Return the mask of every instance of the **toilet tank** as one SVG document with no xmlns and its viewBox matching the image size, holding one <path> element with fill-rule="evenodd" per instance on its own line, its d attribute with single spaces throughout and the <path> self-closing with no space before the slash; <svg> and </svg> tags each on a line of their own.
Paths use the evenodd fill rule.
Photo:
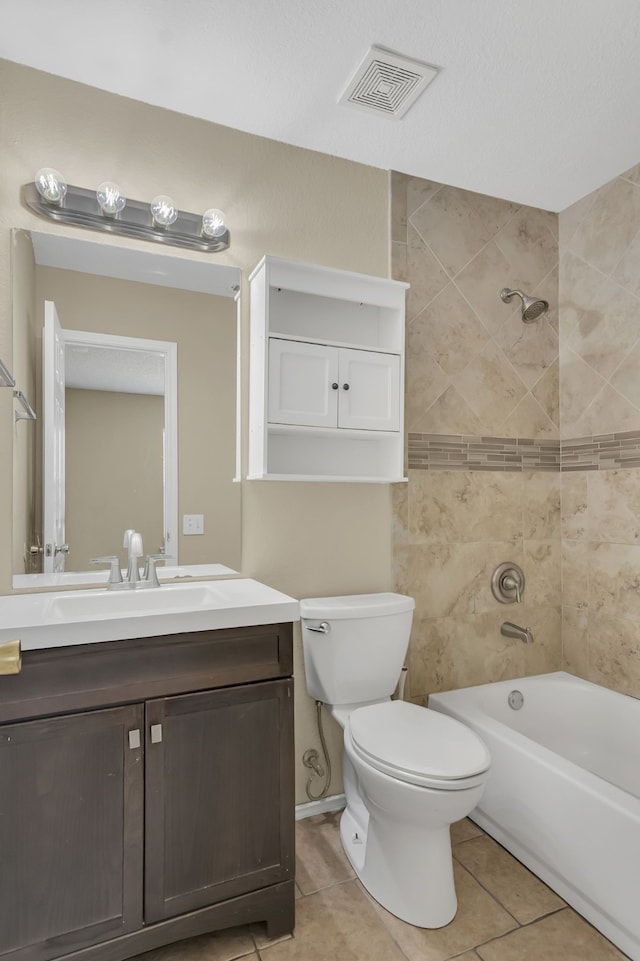
<svg viewBox="0 0 640 961">
<path fill-rule="evenodd" d="M 304 599 L 300 603 L 303 646 L 307 691 L 314 699 L 330 705 L 358 704 L 389 697 L 396 688 L 407 652 L 415 601 L 410 597 L 393 592 Z"/>
</svg>

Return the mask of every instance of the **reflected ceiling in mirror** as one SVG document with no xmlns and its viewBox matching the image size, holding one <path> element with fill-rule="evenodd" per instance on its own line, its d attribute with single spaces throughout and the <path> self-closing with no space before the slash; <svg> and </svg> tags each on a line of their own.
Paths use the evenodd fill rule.
<svg viewBox="0 0 640 961">
<path fill-rule="evenodd" d="M 236 438 L 238 312 L 239 270 L 186 256 L 178 257 L 16 229 L 12 233 L 12 276 L 14 332 L 14 365 L 40 413 L 41 407 L 43 301 L 54 300 L 67 340 L 73 331 L 175 342 L 178 356 L 177 418 L 178 452 L 177 538 L 165 548 L 174 565 L 220 565 L 237 571 L 240 567 L 240 485 L 234 482 L 237 461 Z M 127 470 L 126 444 L 142 455 L 153 446 L 148 430 L 131 437 L 134 391 L 127 388 L 127 363 L 107 351 L 103 356 L 122 380 L 114 395 L 116 405 L 99 428 L 98 409 L 105 409 L 111 374 L 95 367 L 76 388 L 75 410 L 83 412 L 84 430 L 67 463 L 67 530 L 82 531 L 86 545 L 70 543 L 63 584 L 87 581 L 85 555 L 120 554 L 124 564 L 122 537 L 125 528 L 144 526 L 135 517 L 145 499 L 145 480 L 140 466 Z M 14 587 L 39 583 L 28 578 L 41 572 L 42 524 L 42 417 L 33 425 L 19 425 L 14 433 Z M 183 517 L 196 514 L 204 517 L 204 534 L 184 535 Z M 155 553 L 161 544 L 152 532 L 144 552 Z M 153 375 L 139 370 L 139 381 Z M 105 580 L 104 571 L 92 575 Z"/>
</svg>

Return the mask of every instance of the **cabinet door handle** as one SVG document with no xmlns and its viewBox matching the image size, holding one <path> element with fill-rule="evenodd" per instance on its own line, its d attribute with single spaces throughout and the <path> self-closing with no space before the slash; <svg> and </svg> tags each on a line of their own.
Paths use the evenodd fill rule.
<svg viewBox="0 0 640 961">
<path fill-rule="evenodd" d="M 331 387 L 334 391 L 335 390 L 339 389 L 339 385 L 337 382 L 333 382 L 331 385 Z"/>
<path fill-rule="evenodd" d="M 139 749 L 141 745 L 141 737 L 139 729 L 134 729 L 128 732 L 129 748 L 132 750 Z"/>
<path fill-rule="evenodd" d="M 343 385 L 343 389 L 346 391 L 348 391 L 350 389 L 350 385 L 348 383 L 344 383 Z"/>
<path fill-rule="evenodd" d="M 153 744 L 162 742 L 162 724 L 158 723 L 159 724 L 152 724 L 150 728 L 150 732 L 151 742 Z"/>
</svg>

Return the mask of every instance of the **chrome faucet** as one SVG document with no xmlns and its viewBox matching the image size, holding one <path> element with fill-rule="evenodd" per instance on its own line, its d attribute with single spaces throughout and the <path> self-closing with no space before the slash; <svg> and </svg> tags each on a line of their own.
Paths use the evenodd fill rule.
<svg viewBox="0 0 640 961">
<path fill-rule="evenodd" d="M 528 644 L 534 641 L 533 635 L 528 627 L 522 627 L 511 622 L 504 622 L 501 626 L 500 630 L 502 635 L 508 637 L 518 639 Z"/>
<path fill-rule="evenodd" d="M 111 555 L 107 556 L 102 556 L 90 559 L 90 563 L 95 564 L 100 564 L 105 563 L 110 565 L 110 571 L 107 586 L 108 589 L 113 589 L 117 586 L 122 586 L 124 585 L 120 563 L 120 557 L 117 555 Z"/>
<path fill-rule="evenodd" d="M 150 554 L 146 557 L 142 583 L 139 585 L 142 587 L 156 588 L 161 586 L 158 577 L 156 566 L 157 562 L 161 560 L 165 561 L 171 558 L 164 554 L 159 553 L 157 554 Z"/>
<path fill-rule="evenodd" d="M 138 563 L 138 559 L 142 556 L 143 552 L 142 536 L 133 529 L 127 529 L 124 534 L 124 540 L 123 545 L 128 551 L 128 564 L 126 581 L 129 586 L 135 588 L 140 581 L 140 573 Z"/>
<path fill-rule="evenodd" d="M 156 566 L 157 562 L 161 560 L 167 561 L 173 559 L 163 553 L 147 555 L 142 578 L 138 564 L 139 559 L 143 554 L 143 547 L 141 534 L 132 529 L 126 529 L 124 536 L 124 545 L 128 552 L 128 562 L 126 578 L 123 578 L 119 557 L 115 555 L 92 558 L 90 563 L 109 563 L 110 571 L 107 589 L 112 590 L 118 590 L 156 588 L 161 586 L 158 578 Z"/>
</svg>

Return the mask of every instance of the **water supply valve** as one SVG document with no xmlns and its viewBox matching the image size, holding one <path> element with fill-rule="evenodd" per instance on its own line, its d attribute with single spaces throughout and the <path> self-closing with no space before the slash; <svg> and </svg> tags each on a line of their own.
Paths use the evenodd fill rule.
<svg viewBox="0 0 640 961">
<path fill-rule="evenodd" d="M 494 571 L 491 580 L 491 588 L 494 596 L 501 604 L 521 603 L 525 587 L 525 577 L 521 568 L 515 562 L 506 562 L 499 565 Z"/>
</svg>

